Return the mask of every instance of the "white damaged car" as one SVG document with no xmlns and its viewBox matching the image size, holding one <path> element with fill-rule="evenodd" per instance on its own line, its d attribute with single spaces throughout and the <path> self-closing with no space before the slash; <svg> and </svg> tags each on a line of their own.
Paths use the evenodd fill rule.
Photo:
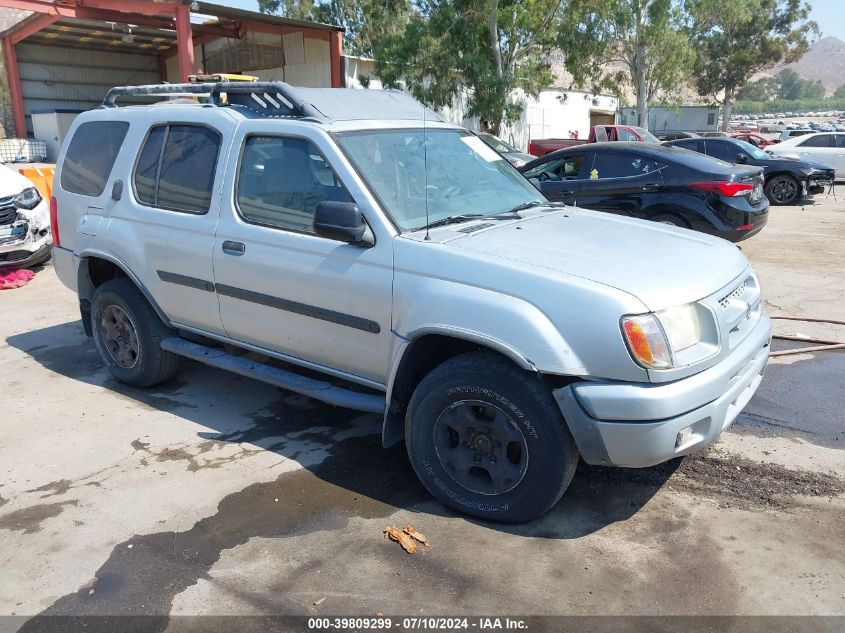
<svg viewBox="0 0 845 633">
<path fill-rule="evenodd" d="M 49 203 L 43 199 L 31 181 L 16 171 L 0 164 L 0 269 L 9 267 L 24 268 L 40 263 L 49 258 L 52 244 Z"/>
</svg>

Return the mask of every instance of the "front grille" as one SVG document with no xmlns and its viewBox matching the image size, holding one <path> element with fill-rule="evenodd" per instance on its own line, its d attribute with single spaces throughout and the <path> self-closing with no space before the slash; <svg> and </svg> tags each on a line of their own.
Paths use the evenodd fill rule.
<svg viewBox="0 0 845 633">
<path fill-rule="evenodd" d="M 0 199 L 0 225 L 7 225 L 12 223 L 17 219 L 18 213 L 17 209 L 14 205 L 14 197 Z"/>
<path fill-rule="evenodd" d="M 747 280 L 745 280 L 730 293 L 719 300 L 719 304 L 722 310 L 727 310 L 732 300 L 740 297 L 744 294 L 747 287 Z"/>
</svg>

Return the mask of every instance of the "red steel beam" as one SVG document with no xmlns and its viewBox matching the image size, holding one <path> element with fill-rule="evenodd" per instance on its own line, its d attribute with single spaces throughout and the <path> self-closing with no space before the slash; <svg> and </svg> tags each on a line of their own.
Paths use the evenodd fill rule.
<svg viewBox="0 0 845 633">
<path fill-rule="evenodd" d="M 0 7 L 10 8 L 66 17 L 75 17 L 75 11 L 79 9 L 102 9 L 114 12 L 123 12 L 138 13 L 144 15 L 174 15 L 177 5 L 166 2 L 145 2 L 141 0 L 84 0 L 53 2 L 46 0 L 0 0 Z"/>
<path fill-rule="evenodd" d="M 58 20 L 59 16 L 47 15 L 40 15 L 33 20 L 21 23 L 18 27 L 11 32 L 8 36 L 12 44 L 16 44 L 22 40 L 40 31 Z"/>
<path fill-rule="evenodd" d="M 341 67 L 342 45 L 342 33 L 338 31 L 332 31 L 329 39 L 330 51 L 331 88 L 338 88 L 342 87 Z"/>
<path fill-rule="evenodd" d="M 15 124 L 16 133 L 19 138 L 26 138 L 25 111 L 17 59 L 14 45 L 9 37 L 2 39 L 2 45 L 11 97 Z"/>
<path fill-rule="evenodd" d="M 195 70 L 194 48 L 189 9 L 187 5 L 177 5 L 176 11 L 177 53 L 178 57 L 180 80 L 187 83 L 189 75 L 194 74 Z"/>
</svg>

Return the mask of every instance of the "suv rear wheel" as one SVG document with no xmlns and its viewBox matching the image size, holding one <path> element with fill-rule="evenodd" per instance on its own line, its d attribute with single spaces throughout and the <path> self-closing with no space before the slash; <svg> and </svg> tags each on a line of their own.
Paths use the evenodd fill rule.
<svg viewBox="0 0 845 633">
<path fill-rule="evenodd" d="M 422 380 L 413 394 L 406 417 L 406 442 L 411 463 L 425 487 L 445 505 L 477 517 L 507 522 L 524 522 L 543 515 L 558 501 L 573 478 L 578 459 L 576 445 L 550 392 L 539 380 L 492 353 L 476 352 L 458 356 L 437 367 Z"/>
<path fill-rule="evenodd" d="M 93 335 L 96 347 L 112 375 L 121 382 L 138 387 L 148 387 L 172 378 L 178 367 L 179 356 L 161 349 L 160 344 L 162 339 L 172 335 L 171 330 L 165 326 L 133 283 L 126 278 L 118 278 L 104 283 L 96 289 L 92 300 L 91 315 Z"/>
</svg>

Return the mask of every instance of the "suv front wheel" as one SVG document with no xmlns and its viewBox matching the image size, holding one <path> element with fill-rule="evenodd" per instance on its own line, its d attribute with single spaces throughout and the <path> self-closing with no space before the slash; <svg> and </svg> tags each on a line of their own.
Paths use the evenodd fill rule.
<svg viewBox="0 0 845 633">
<path fill-rule="evenodd" d="M 179 356 L 161 349 L 161 340 L 173 334 L 152 309 L 137 287 L 128 278 L 117 278 L 104 283 L 96 289 L 92 301 L 91 314 L 93 337 L 97 348 L 104 362 L 113 376 L 121 382 L 138 387 L 148 387 L 172 378 L 178 367 Z"/>
<path fill-rule="evenodd" d="M 438 366 L 420 382 L 410 402 L 406 418 L 406 439 L 410 460 L 423 485 L 441 502 L 464 513 L 487 519 L 516 523 L 530 520 L 544 514 L 558 501 L 573 478 L 578 459 L 576 445 L 550 392 L 539 380 L 492 353 L 478 352 L 460 355 Z"/>
</svg>

